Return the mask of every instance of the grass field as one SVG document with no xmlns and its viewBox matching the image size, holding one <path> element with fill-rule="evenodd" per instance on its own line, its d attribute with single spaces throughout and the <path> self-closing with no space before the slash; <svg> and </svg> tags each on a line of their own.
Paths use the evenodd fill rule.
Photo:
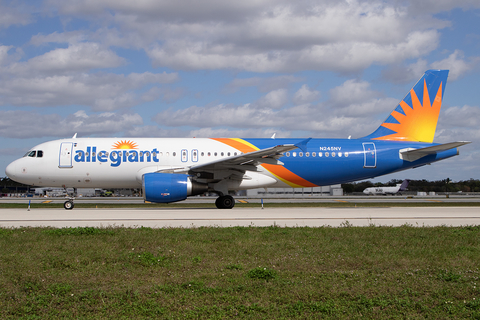
<svg viewBox="0 0 480 320">
<path fill-rule="evenodd" d="M 447 319 L 480 318 L 480 226 L 419 228 L 409 226 L 395 227 L 352 227 L 346 222 L 343 227 L 297 228 L 264 227 L 135 229 L 131 228 L 36 228 L 0 229 L 0 318 L 44 319 L 49 318 L 119 318 L 212 319 L 238 318 L 251 319 L 330 319 L 388 318 L 399 319 Z"/>
</svg>

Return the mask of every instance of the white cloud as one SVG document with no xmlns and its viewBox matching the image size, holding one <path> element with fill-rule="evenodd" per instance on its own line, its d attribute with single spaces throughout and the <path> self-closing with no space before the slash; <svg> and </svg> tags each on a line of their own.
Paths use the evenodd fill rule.
<svg viewBox="0 0 480 320">
<path fill-rule="evenodd" d="M 193 137 L 203 138 L 214 137 L 230 137 L 253 138 L 270 138 L 275 133 L 277 138 L 290 138 L 291 132 L 287 131 L 283 131 L 276 130 L 272 128 L 260 129 L 241 129 L 235 130 L 224 128 L 212 129 L 214 128 L 202 128 L 200 129 L 190 131 L 188 136 Z"/>
<path fill-rule="evenodd" d="M 30 23 L 31 19 L 30 14 L 26 13 L 27 9 L 27 6 L 21 4 L 17 7 L 10 7 L 0 3 L 0 27 L 7 28 L 12 25 L 25 25 Z"/>
<path fill-rule="evenodd" d="M 320 92 L 315 90 L 310 89 L 307 84 L 304 84 L 294 95 L 293 100 L 294 104 L 301 104 L 308 103 L 312 102 L 316 100 L 320 97 Z"/>
<path fill-rule="evenodd" d="M 41 71 L 60 72 L 64 70 L 69 71 L 85 71 L 93 69 L 100 69 L 117 67 L 126 63 L 124 59 L 116 55 L 113 51 L 102 48 L 98 43 L 80 43 L 71 45 L 67 48 L 58 48 L 47 53 L 41 56 L 35 57 L 28 61 L 28 67 Z"/>
<path fill-rule="evenodd" d="M 455 81 L 469 71 L 471 71 L 474 66 L 480 62 L 480 57 L 472 58 L 470 63 L 467 63 L 464 59 L 464 54 L 460 50 L 456 50 L 451 54 L 447 58 L 440 61 L 437 61 L 431 64 L 432 69 L 446 69 L 450 70 L 449 75 L 449 81 Z"/>
<path fill-rule="evenodd" d="M 269 132 L 289 132 L 289 136 L 294 136 L 300 133 L 303 137 L 307 131 L 314 137 L 346 137 L 350 135 L 357 137 L 365 136 L 374 131 L 397 105 L 401 98 L 388 98 L 371 89 L 369 82 L 350 79 L 329 91 L 329 99 L 323 103 L 312 104 L 311 102 L 318 98 L 318 92 L 304 86 L 292 96 L 293 105 L 286 104 L 281 108 L 274 108 L 281 105 L 274 103 L 269 105 L 263 104 L 269 94 L 254 102 L 242 105 L 228 104 L 222 104 L 202 106 L 193 106 L 185 109 L 177 110 L 170 109 L 159 113 L 154 117 L 154 121 L 164 126 L 176 127 L 180 126 L 193 127 L 198 127 L 203 136 L 213 135 L 218 137 L 223 131 L 228 132 L 234 130 L 226 127 L 241 128 L 241 130 L 269 130 Z M 288 94 L 286 97 L 282 96 L 282 101 L 289 100 Z M 297 104 L 303 99 L 305 103 Z M 273 90 L 270 94 L 277 93 Z M 287 91 L 281 91 L 283 95 Z"/>
<path fill-rule="evenodd" d="M 450 23 L 425 15 L 409 11 L 408 6 L 397 2 L 371 1 L 367 2 L 354 0 L 346 1 L 253 1 L 231 2 L 212 0 L 199 2 L 144 1 L 136 2 L 103 0 L 93 1 L 88 0 L 72 2 L 56 1 L 49 2 L 63 13 L 75 15 L 80 13 L 97 18 L 101 16 L 111 27 L 100 27 L 92 36 L 97 38 L 99 42 L 110 45 L 135 46 L 143 48 L 152 60 L 154 65 L 186 70 L 211 69 L 235 69 L 259 72 L 289 72 L 303 70 L 331 70 L 339 72 L 355 72 L 374 64 L 400 63 L 406 59 L 419 58 L 438 47 L 439 31 Z"/>
<path fill-rule="evenodd" d="M 419 79 L 424 72 L 429 69 L 445 69 L 450 70 L 448 80 L 451 81 L 455 81 L 474 69 L 479 64 L 480 60 L 480 56 L 475 56 L 465 59 L 463 52 L 459 50 L 456 50 L 446 58 L 439 61 L 435 61 L 429 64 L 425 59 L 419 59 L 414 63 L 405 66 L 399 65 L 393 65 L 382 71 L 382 77 L 385 79 L 394 83 L 407 83 Z"/>
<path fill-rule="evenodd" d="M 330 70 L 340 72 L 355 72 L 368 67 L 374 63 L 385 64 L 398 62 L 410 58 L 417 58 L 432 51 L 437 47 L 439 35 L 436 30 L 428 30 L 423 32 L 417 31 L 407 35 L 402 41 L 384 44 L 380 42 L 356 41 L 335 42 L 320 44 L 313 42 L 306 48 L 294 50 L 286 50 L 289 48 L 280 48 L 272 51 L 256 49 L 246 50 L 231 44 L 216 45 L 214 50 L 203 42 L 198 41 L 193 42 L 178 40 L 166 41 L 164 45 L 154 45 L 151 49 L 147 49 L 147 53 L 156 66 L 165 66 L 180 69 L 190 70 L 205 69 L 238 69 L 256 72 L 293 72 L 303 70 Z"/>
<path fill-rule="evenodd" d="M 406 65 L 393 65 L 389 66 L 382 71 L 382 79 L 386 80 L 395 84 L 403 84 L 411 82 L 418 80 L 422 76 L 425 71 L 429 69 L 428 64 L 426 60 L 419 58 L 416 62 Z"/>
<path fill-rule="evenodd" d="M 263 97 L 258 100 L 255 106 L 256 108 L 275 109 L 279 109 L 287 103 L 287 90 L 283 89 L 279 89 L 270 92 Z"/>
<path fill-rule="evenodd" d="M 142 125 L 143 121 L 140 115 L 136 114 L 122 114 L 104 113 L 88 115 L 83 111 L 79 111 L 74 114 L 64 117 L 57 114 L 41 114 L 23 111 L 0 111 L 0 136 L 10 138 L 30 138 L 33 131 L 36 138 L 47 137 L 69 137 L 76 133 L 80 136 L 99 135 L 112 135 L 116 133 L 123 132 L 135 126 Z"/>
<path fill-rule="evenodd" d="M 230 83 L 226 86 L 226 91 L 229 93 L 235 92 L 241 88 L 250 87 L 255 87 L 261 92 L 269 92 L 274 90 L 279 89 L 287 88 L 289 84 L 297 82 L 302 81 L 302 78 L 296 76 L 290 75 L 279 75 L 281 76 L 267 77 L 262 77 L 240 78 L 236 78 Z"/>
<path fill-rule="evenodd" d="M 86 41 L 89 37 L 89 35 L 83 31 L 76 30 L 74 31 L 69 31 L 60 33 L 56 31 L 50 34 L 45 35 L 43 34 L 36 34 L 31 37 L 30 44 L 38 46 L 49 43 L 62 43 L 77 44 Z"/>
<path fill-rule="evenodd" d="M 28 75 L 37 74 L 44 75 L 73 73 L 82 72 L 86 72 L 92 69 L 100 69 L 116 67 L 125 64 L 125 60 L 117 55 L 111 50 L 103 48 L 98 43 L 81 43 L 68 45 L 68 48 L 57 48 L 39 56 L 34 57 L 25 62 L 12 63 L 5 71 L 11 74 L 20 75 Z"/>
<path fill-rule="evenodd" d="M 449 11 L 455 8 L 459 8 L 465 10 L 477 8 L 480 8 L 480 3 L 476 0 L 424 0 L 420 1 L 414 0 L 409 0 L 409 12 L 413 13 L 422 14 L 435 14 L 444 11 Z"/>
<path fill-rule="evenodd" d="M 448 108 L 442 112 L 443 119 L 448 119 L 448 127 L 458 127 L 463 128 L 467 127 L 472 128 L 480 128 L 480 107 L 474 106 L 465 105 L 461 107 L 457 106 Z"/>
<path fill-rule="evenodd" d="M 9 57 L 8 52 L 14 46 L 8 46 L 0 45 L 0 66 L 6 62 L 8 58 Z"/>
<path fill-rule="evenodd" d="M 371 84 L 366 81 L 360 81 L 351 79 L 346 81 L 341 85 L 334 88 L 329 91 L 330 97 L 331 102 L 335 105 L 341 107 L 345 107 L 359 101 L 363 101 L 371 98 L 379 94 L 369 89 Z"/>
<path fill-rule="evenodd" d="M 133 106 L 142 102 L 141 94 L 134 91 L 151 84 L 167 84 L 179 81 L 178 73 L 156 73 L 146 72 L 144 73 L 132 73 L 128 75 L 107 74 L 97 73 L 93 74 L 81 73 L 73 73 L 69 75 L 60 75 L 44 76 L 32 74 L 19 75 L 12 77 L 4 74 L 0 76 L 0 105 L 29 106 L 47 107 L 45 106 L 80 105 L 90 106 L 96 111 L 109 111 Z"/>
</svg>

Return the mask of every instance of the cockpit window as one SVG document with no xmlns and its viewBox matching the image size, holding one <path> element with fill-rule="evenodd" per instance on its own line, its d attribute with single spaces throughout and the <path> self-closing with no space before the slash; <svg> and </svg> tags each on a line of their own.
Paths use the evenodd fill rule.
<svg viewBox="0 0 480 320">
<path fill-rule="evenodd" d="M 43 151 L 41 150 L 32 150 L 34 151 L 29 151 L 23 156 L 26 157 L 36 157 L 40 158 L 43 157 Z"/>
</svg>

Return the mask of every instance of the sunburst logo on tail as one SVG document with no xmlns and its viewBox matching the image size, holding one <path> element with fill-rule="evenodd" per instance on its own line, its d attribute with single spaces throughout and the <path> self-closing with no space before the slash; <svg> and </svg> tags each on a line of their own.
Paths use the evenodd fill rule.
<svg viewBox="0 0 480 320">
<path fill-rule="evenodd" d="M 373 139 L 378 140 L 388 140 L 411 141 L 416 141 L 432 143 L 434 136 L 442 102 L 442 84 L 441 82 L 432 104 L 429 94 L 426 82 L 424 79 L 423 102 L 420 101 L 414 89 L 410 90 L 411 106 L 405 102 L 405 99 L 400 102 L 401 112 L 398 108 L 391 113 L 391 117 L 395 119 L 397 123 L 389 122 L 385 122 L 381 125 L 395 133 L 379 137 Z"/>
<path fill-rule="evenodd" d="M 371 134 L 363 138 L 373 140 L 390 140 L 433 143 L 433 141 L 447 81 L 449 70 L 427 70 L 421 78 L 413 87 L 384 122 Z"/>
<path fill-rule="evenodd" d="M 121 141 L 117 141 L 112 147 L 114 149 L 137 149 L 138 147 L 138 145 L 134 142 L 130 140 L 119 140 Z"/>
</svg>

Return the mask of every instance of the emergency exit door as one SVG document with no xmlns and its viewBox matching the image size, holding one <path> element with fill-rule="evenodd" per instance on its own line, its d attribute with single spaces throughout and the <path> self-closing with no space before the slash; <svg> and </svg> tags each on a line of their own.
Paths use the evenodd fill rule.
<svg viewBox="0 0 480 320">
<path fill-rule="evenodd" d="M 364 168 L 376 168 L 376 150 L 375 145 L 372 141 L 367 143 L 363 143 L 364 155 Z"/>
<path fill-rule="evenodd" d="M 72 168 L 73 166 L 72 159 L 73 143 L 69 142 L 63 142 L 65 143 L 61 143 L 60 149 L 59 160 L 59 167 L 62 168 Z"/>
</svg>

